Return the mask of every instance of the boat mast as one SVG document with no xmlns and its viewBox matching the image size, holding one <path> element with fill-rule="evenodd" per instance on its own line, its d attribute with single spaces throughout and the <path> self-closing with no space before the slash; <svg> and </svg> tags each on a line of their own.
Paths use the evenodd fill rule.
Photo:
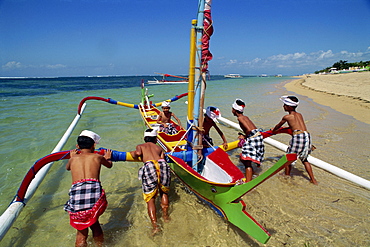
<svg viewBox="0 0 370 247">
<path fill-rule="evenodd" d="M 188 97 L 188 129 L 191 128 L 188 135 L 188 141 L 189 143 L 187 149 L 189 150 L 193 150 L 192 161 L 192 165 L 193 169 L 197 171 L 198 167 L 197 165 L 200 158 L 203 146 L 202 143 L 202 137 L 200 133 L 191 126 L 202 127 L 203 121 L 203 111 L 204 97 L 201 97 L 202 91 L 204 95 L 204 90 L 201 90 L 202 85 L 201 64 L 201 50 L 202 46 L 203 26 L 205 0 L 199 0 L 198 7 L 198 13 L 197 20 L 192 20 L 192 25 L 190 43 L 190 51 L 189 74 Z"/>
</svg>

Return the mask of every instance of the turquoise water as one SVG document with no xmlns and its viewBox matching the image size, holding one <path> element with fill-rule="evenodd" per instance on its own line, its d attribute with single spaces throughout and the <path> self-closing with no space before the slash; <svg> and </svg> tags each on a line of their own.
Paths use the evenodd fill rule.
<svg viewBox="0 0 370 247">
<path fill-rule="evenodd" d="M 0 79 L 0 119 L 0 152 L 2 159 L 0 166 L 0 213 L 4 211 L 12 200 L 25 174 L 35 161 L 51 152 L 76 115 L 78 104 L 82 98 L 89 96 L 108 97 L 125 103 L 138 103 L 140 98 L 140 81 L 150 77 L 113 77 L 107 78 Z M 320 184 L 316 186 L 309 184 L 303 165 L 298 163 L 293 171 L 293 177 L 289 179 L 277 175 L 244 197 L 247 204 L 247 211 L 253 216 L 273 235 L 267 246 L 349 246 L 370 246 L 369 218 L 370 198 L 368 191 L 314 167 L 314 173 Z M 137 174 L 141 163 L 117 162 L 112 169 L 102 169 L 101 179 L 109 201 L 108 209 L 101 218 L 108 246 L 228 246 L 237 244 L 243 246 L 260 246 L 257 242 L 226 222 L 185 190 L 179 181 L 173 179 L 170 196 L 172 221 L 163 227 L 163 233 L 153 238 L 149 237 L 150 225 Z M 64 168 L 66 162 L 60 161 L 54 164 L 43 182 L 0 244 L 2 246 L 50 246 L 50 240 L 57 246 L 70 246 L 74 244 L 75 231 L 69 224 L 68 216 L 63 210 L 71 180 L 70 175 Z M 318 148 L 312 155 L 362 177 L 370 180 L 368 143 L 369 126 L 341 113 L 315 103 L 310 98 L 299 96 L 301 103 L 298 110 L 303 113 L 308 127 Z M 223 117 L 236 121 L 231 112 L 231 105 L 235 98 L 241 98 L 247 103 L 245 112 L 257 126 L 266 129 L 273 127 L 284 114 L 279 96 L 288 93 L 283 86 L 287 78 L 268 78 L 252 77 L 225 80 L 219 76 L 207 83 L 206 104 L 219 107 Z M 98 101 L 88 101 L 86 110 L 63 150 L 74 149 L 76 137 L 84 129 L 90 129 L 102 136 L 100 146 L 121 151 L 132 151 L 142 140 L 142 134 L 145 129 L 137 110 Z M 158 85 L 148 86 L 149 92 L 154 94 L 153 101 L 158 102 L 186 92 L 187 84 L 174 85 Z M 266 170 L 283 152 L 271 147 L 266 147 L 265 161 L 257 173 Z M 186 98 L 172 103 L 172 109 L 182 122 L 186 122 Z M 237 131 L 220 125 L 229 141 L 237 140 Z M 237 150 L 229 153 L 234 163 L 238 165 Z M 281 135 L 275 138 L 287 144 L 290 137 Z M 216 144 L 221 144 L 221 140 L 216 133 L 211 132 Z"/>
</svg>

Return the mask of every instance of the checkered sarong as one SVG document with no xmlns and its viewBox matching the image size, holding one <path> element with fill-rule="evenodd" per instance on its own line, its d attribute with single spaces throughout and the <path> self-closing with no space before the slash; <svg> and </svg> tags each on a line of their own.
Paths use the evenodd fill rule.
<svg viewBox="0 0 370 247">
<path fill-rule="evenodd" d="M 259 164 L 262 162 L 264 154 L 264 149 L 263 136 L 260 134 L 258 129 L 255 129 L 251 131 L 251 132 L 245 140 L 245 142 L 242 147 L 242 152 L 239 157 L 243 160 L 249 160 L 257 164 Z"/>
<path fill-rule="evenodd" d="M 163 132 L 169 135 L 173 135 L 177 133 L 179 131 L 175 128 L 177 127 L 172 123 L 168 123 L 166 128 L 165 126 L 164 128 L 164 125 L 160 125 L 159 130 L 161 132 Z"/>
<path fill-rule="evenodd" d="M 150 160 L 145 162 L 143 166 L 139 170 L 138 175 L 138 179 L 142 181 L 142 187 L 144 195 L 144 198 L 147 202 L 146 195 L 149 195 L 149 199 L 154 196 L 157 192 L 158 187 L 163 191 L 167 193 L 169 190 L 171 176 L 170 169 L 167 163 L 163 160 L 153 161 L 155 160 Z"/>
<path fill-rule="evenodd" d="M 312 147 L 310 134 L 306 131 L 303 132 L 295 135 L 294 134 L 290 141 L 288 149 L 287 148 L 287 153 L 296 153 L 300 159 L 304 161 L 307 160 L 308 155 L 311 153 L 311 147 Z"/>
<path fill-rule="evenodd" d="M 70 212 L 76 212 L 91 209 L 99 199 L 102 193 L 102 187 L 100 181 L 96 179 L 85 179 L 74 182 L 69 191 L 69 195 L 70 199 L 66 203 L 64 206 L 64 210 Z"/>
</svg>

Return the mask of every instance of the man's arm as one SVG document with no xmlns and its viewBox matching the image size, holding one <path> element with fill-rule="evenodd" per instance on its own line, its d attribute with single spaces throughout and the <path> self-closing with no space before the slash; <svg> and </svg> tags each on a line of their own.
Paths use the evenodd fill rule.
<svg viewBox="0 0 370 247">
<path fill-rule="evenodd" d="M 133 158 L 138 158 L 142 156 L 142 151 L 140 145 L 138 145 L 137 144 L 136 149 L 135 151 L 131 151 L 130 153 Z"/>
<path fill-rule="evenodd" d="M 221 130 L 217 125 L 218 124 L 213 123 L 215 124 L 213 125 L 218 133 L 222 139 L 223 141 L 223 145 L 224 149 L 228 149 L 226 148 L 228 147 L 226 138 Z"/>
<path fill-rule="evenodd" d="M 273 133 L 276 133 L 279 128 L 283 126 L 281 125 L 284 125 L 287 121 L 284 116 L 282 119 L 272 130 Z"/>
<path fill-rule="evenodd" d="M 162 122 L 161 123 L 162 117 L 162 111 L 158 116 L 157 123 L 161 124 Z"/>
<path fill-rule="evenodd" d="M 165 155 L 163 150 L 161 149 L 160 157 L 163 159 L 165 159 Z"/>
<path fill-rule="evenodd" d="M 182 126 L 180 121 L 174 113 L 172 113 L 172 115 L 175 119 L 180 127 L 182 127 Z"/>
<path fill-rule="evenodd" d="M 111 159 L 112 150 L 111 149 L 107 149 L 101 161 L 103 165 L 107 167 L 107 168 L 111 168 L 113 165 Z"/>
<path fill-rule="evenodd" d="M 67 164 L 66 165 L 66 170 L 71 170 L 71 162 L 70 162 L 72 158 L 76 156 L 77 155 L 79 154 L 77 152 L 79 151 L 76 149 L 72 149 L 74 150 L 70 150 L 69 155 L 70 153 L 70 158 Z"/>
</svg>

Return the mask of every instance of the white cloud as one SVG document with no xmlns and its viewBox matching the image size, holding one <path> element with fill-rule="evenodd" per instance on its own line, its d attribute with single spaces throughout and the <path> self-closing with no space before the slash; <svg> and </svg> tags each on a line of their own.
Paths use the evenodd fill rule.
<svg viewBox="0 0 370 247">
<path fill-rule="evenodd" d="M 254 70 L 274 71 L 278 71 L 281 69 L 285 69 L 291 71 L 300 71 L 311 72 L 331 66 L 334 63 L 340 60 L 346 60 L 350 62 L 366 61 L 370 60 L 370 47 L 366 47 L 363 51 L 355 51 L 357 52 L 342 50 L 344 51 L 334 52 L 330 49 L 326 51 L 321 50 L 309 53 L 301 52 L 297 52 L 293 53 L 272 55 L 272 56 L 265 58 L 255 58 L 251 60 L 239 61 L 231 59 L 223 65 L 224 68 L 231 67 L 237 68 L 242 71 L 243 70 L 249 71 Z"/>
<path fill-rule="evenodd" d="M 67 66 L 62 64 L 58 64 L 40 65 L 23 65 L 22 63 L 15 61 L 11 61 L 2 66 L 2 68 L 5 70 L 12 70 L 29 68 L 36 69 L 57 69 L 66 68 Z"/>
<path fill-rule="evenodd" d="M 11 61 L 2 66 L 2 68 L 5 70 L 9 70 L 18 69 L 22 67 L 22 64 L 19 62 L 13 61 Z"/>
<path fill-rule="evenodd" d="M 68 66 L 61 64 L 56 64 L 54 65 L 45 65 L 45 68 L 54 69 L 65 68 Z"/>
<path fill-rule="evenodd" d="M 229 65 L 235 64 L 239 61 L 235 60 L 230 60 L 226 63 Z"/>
</svg>

